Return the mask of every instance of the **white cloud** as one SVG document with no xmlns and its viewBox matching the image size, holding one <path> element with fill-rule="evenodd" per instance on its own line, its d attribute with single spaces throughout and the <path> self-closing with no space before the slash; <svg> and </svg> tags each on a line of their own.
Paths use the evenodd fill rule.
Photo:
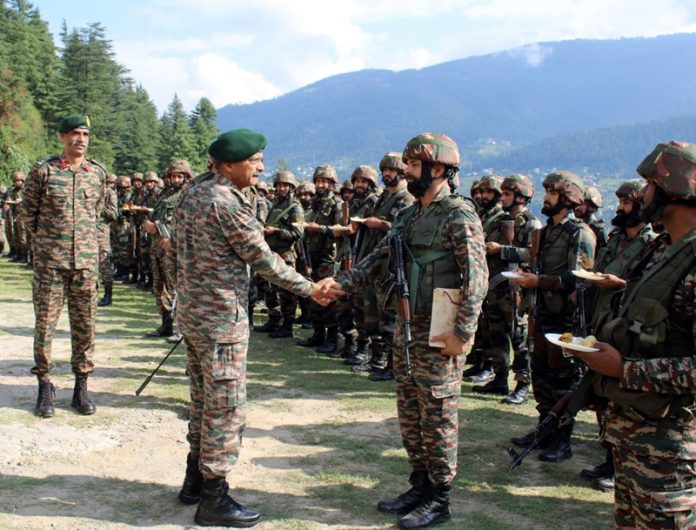
<svg viewBox="0 0 696 530">
<path fill-rule="evenodd" d="M 545 59 L 553 53 L 553 49 L 549 46 L 535 43 L 504 52 L 511 56 L 522 58 L 528 65 L 536 67 L 542 64 Z"/>
</svg>

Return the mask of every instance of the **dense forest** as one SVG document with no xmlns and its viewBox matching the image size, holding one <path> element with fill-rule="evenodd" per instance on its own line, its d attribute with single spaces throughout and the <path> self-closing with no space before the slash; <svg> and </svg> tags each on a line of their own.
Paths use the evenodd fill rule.
<svg viewBox="0 0 696 530">
<path fill-rule="evenodd" d="M 187 115 L 177 95 L 161 117 L 145 89 L 128 76 L 128 70 L 117 62 L 105 28 L 97 22 L 82 28 L 69 29 L 64 22 L 60 35 L 61 46 L 57 46 L 38 10 L 25 0 L 1 0 L 0 5 L 0 180 L 7 182 L 9 173 L 17 168 L 27 172 L 36 161 L 61 152 L 57 131 L 58 123 L 63 116 L 73 113 L 89 114 L 92 124 L 89 157 L 102 163 L 113 173 L 122 174 L 151 170 L 160 171 L 174 158 L 187 158 L 195 170 L 204 170 L 207 159 L 207 146 L 218 133 L 216 109 L 207 98 L 201 98 L 192 112 Z"/>
</svg>

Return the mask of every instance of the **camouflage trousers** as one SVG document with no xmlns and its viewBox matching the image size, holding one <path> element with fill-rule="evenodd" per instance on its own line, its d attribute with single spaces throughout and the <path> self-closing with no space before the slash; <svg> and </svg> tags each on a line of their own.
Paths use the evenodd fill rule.
<svg viewBox="0 0 696 530">
<path fill-rule="evenodd" d="M 15 226 L 13 230 L 14 241 L 13 245 L 17 252 L 25 256 L 28 251 L 27 237 L 27 233 L 26 226 L 22 217 L 16 214 L 14 216 L 14 222 Z"/>
<path fill-rule="evenodd" d="M 206 479 L 226 477 L 237 461 L 241 448 L 242 436 L 246 423 L 246 364 L 248 341 L 248 335 L 241 342 L 224 344 L 216 343 L 207 337 L 187 334 L 184 339 L 187 349 L 187 368 L 190 378 L 190 407 L 187 439 L 189 443 L 191 453 L 200 455 L 200 469 Z"/>
<path fill-rule="evenodd" d="M 4 219 L 1 212 L 0 213 L 0 252 L 4 251 L 6 246 L 5 220 Z"/>
<path fill-rule="evenodd" d="M 153 292 L 160 315 L 167 315 L 171 314 L 173 309 L 174 289 L 173 287 L 174 283 L 170 271 L 167 267 L 166 258 L 160 248 L 157 240 L 154 240 L 151 249 L 151 259 L 153 279 Z"/>
<path fill-rule="evenodd" d="M 616 528 L 625 529 L 676 529 L 683 530 L 696 528 L 696 462 L 692 460 L 683 460 L 636 453 L 623 444 L 613 450 L 615 473 L 615 520 Z"/>
<path fill-rule="evenodd" d="M 443 356 L 440 349 L 428 346 L 430 316 L 420 316 L 412 319 L 411 326 L 413 340 L 409 349 L 413 375 L 407 373 L 402 334 L 397 333 L 394 340 L 393 362 L 396 383 L 397 405 L 402 441 L 407 453 L 409 462 L 413 470 L 427 470 L 431 483 L 441 485 L 450 484 L 456 476 L 458 443 L 458 413 L 464 355 L 453 357 Z M 401 327 L 401 319 L 397 318 L 396 326 Z"/>
<path fill-rule="evenodd" d="M 97 271 L 88 269 L 66 270 L 44 267 L 35 263 L 32 287 L 35 316 L 34 341 L 34 366 L 30 371 L 40 378 L 45 378 L 54 366 L 52 359 L 52 342 L 55 329 L 66 297 L 68 304 L 72 351 L 71 359 L 72 371 L 77 374 L 90 374 L 94 367 L 93 363 L 96 307 L 97 301 Z"/>
<path fill-rule="evenodd" d="M 124 268 L 131 268 L 134 264 L 134 251 L 130 223 L 123 220 L 115 225 L 113 235 L 112 241 L 113 259 L 117 266 Z"/>
<path fill-rule="evenodd" d="M 318 328 L 325 327 L 338 327 L 336 302 L 332 302 L 327 306 L 322 306 L 310 299 L 309 304 L 313 325 Z M 312 276 L 312 281 L 316 282 L 324 278 L 334 276 L 335 268 L 335 263 L 332 261 L 313 266 Z M 320 261 L 312 258 L 313 264 Z"/>
<path fill-rule="evenodd" d="M 148 235 L 144 230 L 141 234 L 140 243 L 140 269 L 142 273 L 147 275 L 152 274 L 151 257 L 151 244 L 152 240 L 149 234 Z"/>
<path fill-rule="evenodd" d="M 297 309 L 298 301 L 297 296 L 292 293 L 271 283 L 264 293 L 265 302 L 269 316 L 282 316 L 286 318 L 294 318 Z M 290 267 L 295 268 L 295 264 L 294 260 L 284 261 Z"/>
<path fill-rule="evenodd" d="M 4 213 L 4 218 L 5 222 L 4 226 L 5 232 L 5 239 L 10 249 L 11 250 L 15 250 L 14 227 L 13 215 L 9 211 Z"/>
<path fill-rule="evenodd" d="M 531 380 L 534 397 L 537 403 L 536 409 L 542 415 L 547 414 L 560 399 L 572 388 L 573 384 L 580 380 L 582 373 L 581 364 L 569 357 L 564 356 L 560 347 L 550 344 L 545 338 L 541 331 L 537 330 L 534 339 L 534 350 L 531 356 Z"/>
<path fill-rule="evenodd" d="M 101 223 L 97 225 L 97 236 L 99 263 L 99 272 L 104 288 L 112 287 L 113 283 L 112 263 L 112 259 L 110 239 L 110 232 L 109 225 Z"/>
</svg>

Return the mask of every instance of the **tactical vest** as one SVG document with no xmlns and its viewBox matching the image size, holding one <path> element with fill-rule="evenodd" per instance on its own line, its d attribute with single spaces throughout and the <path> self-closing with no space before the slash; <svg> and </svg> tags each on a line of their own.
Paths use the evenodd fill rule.
<svg viewBox="0 0 696 530">
<path fill-rule="evenodd" d="M 504 245 L 511 244 L 505 238 L 502 225 L 502 221 L 508 220 L 512 220 L 508 213 L 499 207 L 491 212 L 491 215 L 484 220 L 482 218 L 482 225 L 486 242 L 495 242 Z M 500 254 L 487 254 L 486 258 L 489 271 L 489 278 L 493 278 L 508 269 Z"/>
<path fill-rule="evenodd" d="M 266 225 L 279 228 L 283 230 L 289 231 L 293 230 L 292 222 L 298 222 L 302 221 L 304 216 L 300 214 L 300 204 L 291 197 L 287 197 L 280 200 L 276 200 L 266 219 Z M 285 254 L 293 249 L 294 241 L 289 241 L 281 236 L 277 233 L 265 235 L 265 238 L 271 250 L 280 254 Z M 288 256 L 284 256 L 287 260 Z"/>
<path fill-rule="evenodd" d="M 571 252 L 581 227 L 581 221 L 568 216 L 559 229 L 548 224 L 542 228 L 540 251 L 540 272 L 545 275 L 558 274 L 568 270 L 568 256 Z M 553 319 L 559 324 L 567 323 L 573 316 L 574 308 L 568 297 L 568 293 L 548 290 L 539 290 L 541 307 L 546 311 L 546 317 Z M 555 229 L 553 235 L 548 234 L 551 229 Z"/>
<path fill-rule="evenodd" d="M 672 303 L 676 290 L 690 271 L 696 267 L 696 231 L 692 231 L 689 235 L 667 250 L 660 260 L 641 277 L 635 285 L 627 287 L 618 316 L 603 326 L 601 335 L 616 348 L 625 360 L 689 357 L 693 356 L 694 341 L 692 318 L 671 313 L 674 309 Z M 601 396 L 605 396 L 627 416 L 637 421 L 664 419 L 684 407 L 694 407 L 694 394 L 681 395 L 661 394 L 622 389 L 617 379 L 599 376 L 594 379 L 595 392 Z"/>
<path fill-rule="evenodd" d="M 332 226 L 337 215 L 335 210 L 339 207 L 339 203 L 332 192 L 325 198 L 315 198 L 314 202 L 307 218 L 307 222 L 314 222 L 323 226 Z M 307 250 L 310 255 L 320 258 L 333 257 L 335 253 L 334 243 L 334 239 L 332 235 L 325 235 L 320 232 L 312 233 L 306 232 L 305 237 Z"/>
<path fill-rule="evenodd" d="M 438 288 L 459 288 L 462 284 L 462 275 L 452 250 L 445 248 L 444 241 L 446 222 L 450 211 L 463 205 L 467 199 L 455 195 L 451 195 L 432 203 L 425 209 L 419 218 L 412 222 L 413 218 L 420 206 L 416 203 L 406 208 L 399 213 L 390 233 L 402 233 L 405 245 L 406 272 L 409 282 L 411 309 L 413 314 L 430 315 L 433 301 L 433 289 Z"/>
<path fill-rule="evenodd" d="M 385 190 L 375 204 L 370 215 L 380 219 L 392 222 L 397 212 L 392 212 L 395 206 L 408 192 L 406 187 L 398 189 L 395 193 L 390 194 Z M 384 237 L 386 233 L 379 230 L 367 229 L 367 227 L 363 227 L 363 239 L 356 255 L 355 259 L 357 263 L 364 257 L 371 252 Z"/>
</svg>

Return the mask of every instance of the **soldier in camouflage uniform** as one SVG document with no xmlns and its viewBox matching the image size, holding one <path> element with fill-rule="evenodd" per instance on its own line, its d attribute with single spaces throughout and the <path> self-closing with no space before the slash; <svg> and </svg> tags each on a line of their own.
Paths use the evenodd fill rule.
<svg viewBox="0 0 696 530">
<path fill-rule="evenodd" d="M 152 238 L 150 257 L 153 276 L 153 291 L 161 317 L 161 325 L 155 330 L 146 335 L 150 337 L 174 337 L 174 319 L 174 281 L 171 268 L 167 266 L 166 253 L 171 240 L 165 232 L 171 233 L 171 226 L 173 213 L 186 178 L 192 176 L 191 168 L 186 160 L 173 160 L 169 165 L 165 173 L 170 185 L 159 197 L 148 220 L 144 221 L 143 227 Z"/>
<path fill-rule="evenodd" d="M 569 296 L 576 290 L 576 277 L 571 271 L 581 269 L 590 270 L 594 267 L 595 238 L 591 229 L 584 223 L 573 216 L 572 209 L 584 201 L 584 185 L 578 176 L 570 172 L 562 171 L 548 174 L 543 183 L 546 193 L 544 197 L 542 213 L 550 218 L 541 231 L 539 258 L 539 275 L 532 272 L 520 272 L 521 279 L 512 280 L 524 288 L 537 290 L 537 304 L 529 310 L 533 313 L 534 329 L 531 357 L 532 386 L 540 422 L 546 417 L 554 406 L 581 378 L 581 365 L 564 355 L 560 348 L 545 340 L 544 333 L 562 333 L 576 329 L 577 311 Z M 556 463 L 572 456 L 570 442 L 573 426 L 572 421 L 552 437 L 547 438 L 538 460 Z M 512 442 L 521 447 L 527 447 L 534 439 L 534 432 L 524 436 L 512 438 Z"/>
<path fill-rule="evenodd" d="M 267 279 L 300 296 L 318 295 L 318 288 L 287 265 L 264 241 L 262 226 L 255 217 L 256 212 L 240 191 L 254 182 L 263 171 L 264 136 L 248 130 L 235 130 L 223 134 L 210 145 L 209 153 L 216 160 L 213 178 L 190 188 L 177 207 L 172 255 L 176 258 L 177 288 L 181 310 L 180 322 L 187 348 L 187 365 L 191 386 L 191 404 L 188 438 L 190 447 L 185 480 L 179 498 L 187 504 L 199 503 L 195 518 L 197 524 L 207 526 L 252 526 L 260 520 L 260 513 L 239 504 L 229 496 L 226 478 L 238 458 L 245 421 L 246 397 L 246 360 L 249 332 L 246 311 L 250 267 Z"/>
<path fill-rule="evenodd" d="M 5 203 L 8 205 L 12 226 L 11 230 L 12 240 L 12 246 L 15 250 L 15 255 L 12 259 L 11 262 L 23 263 L 27 261 L 28 257 L 27 230 L 24 222 L 19 214 L 21 205 L 23 199 L 25 176 L 21 171 L 15 171 L 12 176 L 13 181 L 13 185 L 10 191 L 9 196 Z"/>
<path fill-rule="evenodd" d="M 584 221 L 593 231 L 597 240 L 596 251 L 598 252 L 607 244 L 609 233 L 609 229 L 602 219 L 598 219 L 595 214 L 601 208 L 603 203 L 600 191 L 595 186 L 586 186 L 585 195 L 585 199 L 583 203 L 574 209 L 574 215 Z"/>
<path fill-rule="evenodd" d="M 341 208 L 342 200 L 334 195 L 333 188 L 338 182 L 338 178 L 335 168 L 330 165 L 321 165 L 315 169 L 313 177 L 316 193 L 306 217 L 306 222 L 304 226 L 305 234 L 304 238 L 312 268 L 312 280 L 317 281 L 334 276 L 336 261 L 336 235 L 333 227 L 340 224 L 342 220 Z M 335 301 L 325 308 L 313 302 L 309 302 L 313 329 L 313 335 L 298 342 L 298 346 L 318 348 L 327 343 L 327 328 L 337 337 L 338 324 Z"/>
<path fill-rule="evenodd" d="M 104 205 L 97 226 L 97 236 L 99 263 L 99 271 L 104 289 L 104 296 L 98 303 L 99 307 L 112 305 L 113 283 L 111 236 L 111 227 L 118 217 L 118 204 L 115 186 L 117 179 L 115 175 L 107 176 L 104 197 Z"/>
<path fill-rule="evenodd" d="M 141 234 L 141 224 L 144 219 L 142 212 L 142 208 L 145 196 L 144 177 L 143 173 L 135 172 L 131 178 L 132 186 L 132 193 L 130 207 L 130 214 L 129 218 L 130 222 L 129 232 L 130 244 L 134 261 L 130 278 L 126 280 L 126 283 L 133 284 L 144 284 L 143 272 L 141 267 L 142 259 Z"/>
<path fill-rule="evenodd" d="M 658 145 L 636 169 L 648 182 L 641 192 L 642 205 L 640 213 L 643 221 L 663 223 L 666 233 L 664 243 L 638 264 L 635 277 L 629 278 L 619 309 L 598 331 L 598 352 L 589 354 L 570 352 L 584 361 L 596 374 L 593 380 L 595 393 L 608 400 L 604 440 L 614 446 L 613 457 L 615 469 L 615 523 L 617 528 L 684 529 L 696 528 L 696 378 L 696 302 L 694 298 L 696 273 L 696 144 L 672 142 Z"/>
<path fill-rule="evenodd" d="M 5 221 L 4 202 L 6 198 L 7 190 L 5 186 L 0 183 L 0 256 L 4 253 L 6 249 L 9 249 L 9 244 L 6 239 L 6 228 Z"/>
<path fill-rule="evenodd" d="M 304 215 L 304 220 L 306 223 L 311 207 L 311 205 L 316 193 L 315 187 L 313 183 L 308 181 L 301 181 L 298 185 L 297 197 L 303 207 Z M 301 324 L 303 329 L 312 329 L 309 299 L 304 298 L 299 298 L 298 303 L 300 310 L 300 315 L 295 322 Z M 311 265 L 302 258 L 303 252 L 298 252 L 298 258 L 296 262 L 296 270 L 308 278 L 311 278 Z M 302 240 L 297 242 L 298 248 L 305 245 L 304 240 L 304 233 Z"/>
<path fill-rule="evenodd" d="M 54 413 L 53 398 L 55 390 L 48 375 L 53 365 L 51 353 L 53 335 L 66 296 L 68 301 L 72 349 L 71 364 L 76 380 L 71 405 L 83 414 L 93 414 L 96 409 L 87 392 L 87 379 L 93 370 L 94 337 L 97 296 L 98 255 L 97 226 L 103 206 L 106 172 L 102 166 L 84 157 L 89 143 L 89 120 L 86 116 L 72 115 L 63 119 L 59 125 L 60 139 L 63 145 L 63 153 L 39 163 L 32 169 L 26 183 L 21 214 L 32 237 L 34 252 L 33 298 L 35 313 L 34 344 L 34 366 L 31 371 L 39 379 L 39 393 L 36 407 L 37 415 L 50 418 Z"/>
<path fill-rule="evenodd" d="M 456 471 L 458 436 L 458 406 L 461 389 L 461 366 L 474 338 L 488 277 L 482 228 L 473 202 L 452 194 L 459 163 L 459 151 L 453 140 L 442 134 L 425 133 L 410 140 L 403 153 L 409 192 L 416 197 L 416 203 L 398 212 L 389 236 L 403 236 L 406 273 L 410 285 L 411 327 L 413 340 L 410 346 L 410 367 L 406 358 L 402 333 L 395 334 L 394 369 L 397 386 L 397 404 L 403 442 L 413 471 L 410 478 L 412 489 L 394 499 L 383 500 L 378 503 L 378 510 L 401 515 L 400 526 L 407 529 L 425 528 L 451 519 L 449 494 Z M 453 331 L 436 337 L 446 345 L 442 349 L 428 346 L 434 287 L 461 289 L 461 301 Z M 354 292 L 368 285 L 384 264 L 384 251 L 391 245 L 386 237 L 363 261 L 336 278 L 344 292 Z M 401 329 L 403 314 L 398 314 L 396 328 Z"/>
<path fill-rule="evenodd" d="M 414 198 L 408 191 L 405 179 L 405 167 L 402 160 L 402 154 L 397 152 L 388 152 L 383 156 L 379 167 L 386 188 L 371 211 L 360 226 L 364 232 L 361 245 L 356 254 L 355 261 L 359 262 L 375 248 L 391 228 L 397 213 L 414 202 Z M 377 335 L 371 337 L 373 355 L 368 365 L 371 372 L 369 379 L 375 381 L 393 380 L 393 355 L 394 325 L 396 318 L 396 313 L 391 305 L 386 302 L 384 288 L 375 280 L 367 291 L 375 294 L 378 324 Z"/>
<path fill-rule="evenodd" d="M 355 195 L 353 184 L 352 180 L 347 180 L 342 183 L 339 191 L 339 195 L 344 202 L 349 203 L 351 202 Z"/>
<path fill-rule="evenodd" d="M 480 186 L 480 180 L 475 180 L 472 184 L 470 190 L 470 194 L 472 199 L 476 204 L 478 209 L 480 208 L 482 195 L 482 189 Z"/>
<path fill-rule="evenodd" d="M 138 224 L 140 237 L 139 241 L 140 249 L 140 268 L 142 272 L 142 283 L 138 283 L 138 287 L 147 290 L 151 290 L 153 286 L 151 255 L 152 251 L 152 236 L 142 227 L 144 222 L 153 210 L 159 199 L 159 193 L 157 187 L 158 177 L 154 171 L 149 171 L 144 174 L 143 197 L 140 205 L 140 209 L 136 217 L 136 223 Z"/>
<path fill-rule="evenodd" d="M 271 250 L 280 255 L 288 266 L 295 267 L 297 257 L 295 247 L 295 243 L 303 237 L 304 210 L 294 195 L 297 185 L 297 181 L 293 173 L 287 170 L 281 170 L 274 176 L 274 186 L 276 193 L 276 197 L 271 207 L 263 230 L 266 242 Z M 268 311 L 269 319 L 266 324 L 254 329 L 261 332 L 268 332 L 270 338 L 290 338 L 294 337 L 293 327 L 297 305 L 297 297 L 291 292 L 271 285 L 265 292 L 265 300 Z"/>
<path fill-rule="evenodd" d="M 132 241 L 131 233 L 130 212 L 129 208 L 132 201 L 131 179 L 128 176 L 122 175 L 118 177 L 117 186 L 118 214 L 118 219 L 113 225 L 112 237 L 111 241 L 114 261 L 116 268 L 114 279 L 120 281 L 124 281 L 128 280 L 134 264 Z"/>
</svg>

